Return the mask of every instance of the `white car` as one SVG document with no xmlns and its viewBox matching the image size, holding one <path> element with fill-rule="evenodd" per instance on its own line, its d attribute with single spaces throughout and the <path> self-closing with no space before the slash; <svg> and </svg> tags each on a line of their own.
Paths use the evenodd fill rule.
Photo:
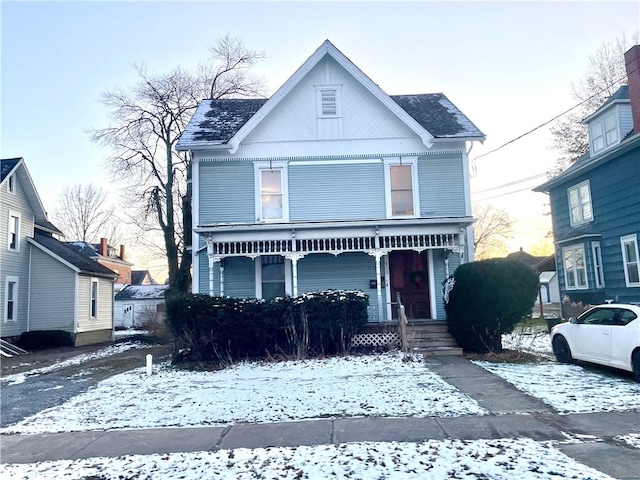
<svg viewBox="0 0 640 480">
<path fill-rule="evenodd" d="M 572 363 L 577 360 L 609 366 L 634 373 L 635 379 L 640 382 L 640 306 L 624 304 L 603 304 L 591 308 L 577 317 L 571 317 L 568 322 L 558 324 L 551 329 L 550 335 L 554 354 L 559 362 L 566 363 Z"/>
</svg>

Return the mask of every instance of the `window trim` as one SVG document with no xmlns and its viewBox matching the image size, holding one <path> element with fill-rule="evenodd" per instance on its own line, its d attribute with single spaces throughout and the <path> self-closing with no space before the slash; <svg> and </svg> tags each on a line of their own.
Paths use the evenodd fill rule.
<svg viewBox="0 0 640 480">
<path fill-rule="evenodd" d="M 15 173 L 13 173 L 8 177 L 7 182 L 7 190 L 9 194 L 15 195 L 16 193 L 16 178 Z"/>
<path fill-rule="evenodd" d="M 262 299 L 262 256 L 258 256 L 254 262 L 255 264 L 255 290 L 257 299 Z M 285 258 L 284 261 L 285 283 L 285 293 L 288 295 L 292 295 L 292 267 L 291 260 Z"/>
<path fill-rule="evenodd" d="M 629 282 L 629 274 L 627 266 L 635 263 L 636 267 L 638 270 L 640 277 L 640 259 L 638 247 L 638 243 L 637 234 L 625 235 L 627 236 L 620 237 L 622 260 L 622 265 L 624 273 L 625 283 L 626 287 L 640 287 L 640 278 L 638 282 Z M 625 246 L 626 243 L 633 243 L 635 250 L 636 262 L 629 262 L 626 257 L 626 253 Z"/>
<path fill-rule="evenodd" d="M 593 262 L 594 278 L 595 288 L 601 289 L 605 287 L 604 270 L 604 266 L 602 260 L 602 250 L 600 242 L 592 242 L 591 246 L 592 250 Z"/>
<path fill-rule="evenodd" d="M 338 118 L 342 117 L 341 85 L 337 84 L 328 84 L 324 85 L 315 85 L 316 93 L 316 109 L 317 118 Z M 335 114 L 325 114 L 323 111 L 322 92 L 331 91 L 335 92 Z"/>
<path fill-rule="evenodd" d="M 616 110 L 614 110 L 596 120 L 589 123 L 589 142 L 590 150 L 594 155 L 604 151 L 617 144 L 620 143 L 620 130 L 619 117 L 617 114 Z M 616 139 L 610 142 L 608 140 L 608 134 L 614 131 L 616 132 Z M 606 124 L 609 119 L 614 119 L 614 128 L 607 129 Z M 602 147 L 596 148 L 596 139 L 602 139 Z M 598 126 L 601 131 L 601 135 L 596 135 L 594 131 Z"/>
<path fill-rule="evenodd" d="M 8 219 L 7 244 L 7 250 L 14 252 L 20 252 L 20 232 L 22 224 L 21 213 L 11 210 L 10 209 Z M 12 240 L 12 235 L 15 233 L 16 236 L 15 241 L 15 248 L 11 248 Z M 13 232 L 14 225 L 17 231 Z M 13 222 L 14 217 L 18 222 Z"/>
<path fill-rule="evenodd" d="M 562 266 L 564 277 L 565 290 L 585 290 L 589 288 L 589 284 L 587 272 L 587 267 L 586 250 L 584 244 L 576 244 L 568 246 L 562 248 Z M 579 249 L 582 249 L 582 254 L 584 266 L 584 274 L 585 284 L 580 286 L 578 282 L 577 269 L 576 267 L 570 272 L 566 268 L 565 258 L 568 251 L 575 251 Z M 569 274 L 573 276 L 575 282 L 575 286 L 569 286 L 568 282 Z M 575 253 L 574 255 L 574 266 L 575 264 Z"/>
<path fill-rule="evenodd" d="M 574 185 L 573 185 L 567 189 L 567 199 L 569 211 L 570 226 L 579 226 L 593 221 L 594 219 L 593 202 L 591 192 L 590 183 L 589 179 Z M 586 186 L 589 197 L 589 201 L 591 213 L 591 218 L 585 219 L 583 210 L 584 206 L 580 193 L 581 187 Z M 571 197 L 571 191 L 576 191 L 578 198 L 579 216 L 581 217 L 575 221 L 572 212 Z"/>
<path fill-rule="evenodd" d="M 420 210 L 418 180 L 418 157 L 410 157 L 406 158 L 403 157 L 399 158 L 384 158 L 384 165 L 385 189 L 386 218 L 414 218 L 419 217 Z M 411 165 L 413 203 L 413 215 L 393 215 L 393 211 L 391 193 L 391 166 L 406 166 Z"/>
<path fill-rule="evenodd" d="M 284 161 L 262 161 L 260 162 L 254 162 L 254 178 L 255 200 L 255 214 L 256 222 L 261 223 L 268 223 L 289 222 L 289 203 L 288 180 L 288 162 Z M 261 172 L 264 170 L 281 170 L 282 192 L 282 218 L 274 219 L 262 219 L 262 177 Z"/>
<path fill-rule="evenodd" d="M 98 318 L 99 298 L 99 281 L 95 278 L 91 278 L 90 297 L 90 307 L 89 312 L 91 320 Z M 95 298 L 94 295 L 94 284 L 95 286 Z"/>
<path fill-rule="evenodd" d="M 18 311 L 19 307 L 19 277 L 13 276 L 6 276 L 5 279 L 5 289 L 4 308 L 4 312 L 3 319 L 4 323 L 12 322 L 13 323 L 17 322 Z M 8 318 L 9 310 L 8 306 L 9 300 L 9 286 L 12 282 L 15 285 L 13 289 L 13 299 L 10 300 L 13 302 L 13 307 L 12 312 L 14 317 L 10 319 Z"/>
</svg>

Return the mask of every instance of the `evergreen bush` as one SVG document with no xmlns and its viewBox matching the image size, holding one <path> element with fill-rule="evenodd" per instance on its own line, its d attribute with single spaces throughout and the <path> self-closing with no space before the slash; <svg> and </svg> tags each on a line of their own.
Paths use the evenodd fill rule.
<svg viewBox="0 0 640 480">
<path fill-rule="evenodd" d="M 453 277 L 454 283 L 445 306 L 449 330 L 461 347 L 465 350 L 482 353 L 502 351 L 501 335 L 512 332 L 517 323 L 530 314 L 538 294 L 539 281 L 537 276 L 531 268 L 519 262 L 505 259 L 491 259 L 463 264 L 458 267 Z"/>
</svg>

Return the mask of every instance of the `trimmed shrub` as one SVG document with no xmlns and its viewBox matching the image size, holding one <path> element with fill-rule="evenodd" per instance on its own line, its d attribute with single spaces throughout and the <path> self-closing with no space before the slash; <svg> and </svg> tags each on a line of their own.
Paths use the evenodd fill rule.
<svg viewBox="0 0 640 480">
<path fill-rule="evenodd" d="M 41 350 L 50 348 L 54 348 L 74 346 L 74 340 L 73 336 L 70 332 L 59 330 L 46 330 L 42 331 L 33 331 L 21 333 L 19 342 L 20 346 L 26 350 Z"/>
<path fill-rule="evenodd" d="M 534 271 L 522 263 L 505 259 L 491 259 L 464 264 L 458 267 L 453 277 L 454 283 L 445 306 L 449 330 L 461 347 L 466 350 L 482 353 L 502 351 L 501 335 L 507 333 L 511 333 L 517 323 L 530 314 L 537 296 L 539 281 Z"/>
<path fill-rule="evenodd" d="M 181 347 L 190 351 L 189 360 L 228 363 L 245 358 L 262 358 L 276 354 L 304 358 L 310 353 L 319 354 L 330 354 L 347 352 L 353 337 L 367 321 L 368 298 L 363 292 L 330 290 L 330 291 L 305 294 L 295 298 L 287 297 L 270 300 L 241 299 L 194 294 L 173 295 L 167 299 L 167 322 L 176 340 L 176 354 Z"/>
</svg>

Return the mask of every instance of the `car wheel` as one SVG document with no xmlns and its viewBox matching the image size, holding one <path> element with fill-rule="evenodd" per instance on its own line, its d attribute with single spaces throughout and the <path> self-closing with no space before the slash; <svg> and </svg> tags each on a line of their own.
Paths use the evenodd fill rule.
<svg viewBox="0 0 640 480">
<path fill-rule="evenodd" d="M 640 383 L 640 350 L 637 351 L 632 354 L 632 367 L 634 376 L 636 381 Z"/>
<path fill-rule="evenodd" d="M 574 363 L 570 348 L 565 338 L 561 335 L 557 335 L 552 339 L 552 344 L 553 352 L 558 362 L 563 363 Z"/>
</svg>

